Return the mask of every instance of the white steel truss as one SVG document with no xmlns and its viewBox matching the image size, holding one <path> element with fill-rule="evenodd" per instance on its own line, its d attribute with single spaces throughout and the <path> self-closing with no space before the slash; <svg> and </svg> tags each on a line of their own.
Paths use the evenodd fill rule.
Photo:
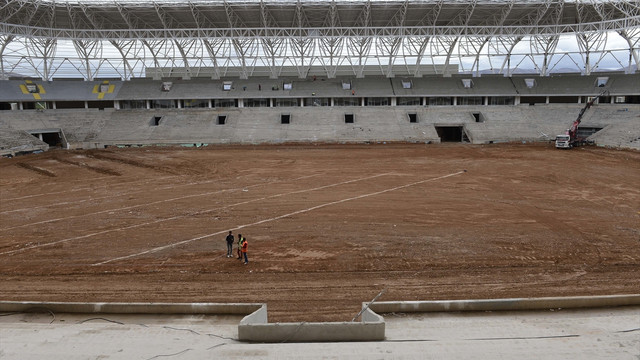
<svg viewBox="0 0 640 360">
<path fill-rule="evenodd" d="M 574 71 L 587 75 L 600 70 L 621 69 L 628 73 L 637 71 L 640 66 L 640 2 L 636 0 L 420 0 L 355 1 L 339 0 L 304 1 L 298 0 L 235 1 L 231 0 L 149 1 L 116 0 L 102 3 L 89 1 L 0 0 L 0 77 L 29 76 L 50 80 L 56 77 L 81 77 L 87 80 L 118 77 L 124 79 L 143 76 L 164 77 L 269 77 L 321 75 L 331 78 L 338 76 L 362 77 L 373 74 L 390 77 L 435 74 L 447 76 L 457 71 L 477 76 L 486 72 L 510 75 L 516 72 L 534 72 L 542 76 L 561 71 Z"/>
</svg>

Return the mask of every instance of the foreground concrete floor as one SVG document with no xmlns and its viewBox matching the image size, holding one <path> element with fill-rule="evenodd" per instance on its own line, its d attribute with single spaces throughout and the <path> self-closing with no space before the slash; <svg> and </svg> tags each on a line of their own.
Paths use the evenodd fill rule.
<svg viewBox="0 0 640 360">
<path fill-rule="evenodd" d="M 386 314 L 386 340 L 381 342 L 339 343 L 251 344 L 237 341 L 237 325 L 241 318 L 237 316 L 183 316 L 76 314 L 52 314 L 43 309 L 36 313 L 4 313 L 0 318 L 0 359 L 227 359 L 316 359 L 320 358 L 349 359 L 514 359 L 640 359 L 640 306 L 601 309 L 540 311 L 536 312 L 430 313 L 412 314 Z"/>
</svg>

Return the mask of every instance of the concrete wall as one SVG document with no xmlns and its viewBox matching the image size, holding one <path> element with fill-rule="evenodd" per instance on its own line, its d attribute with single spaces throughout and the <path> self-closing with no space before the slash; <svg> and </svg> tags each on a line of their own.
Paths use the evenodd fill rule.
<svg viewBox="0 0 640 360">
<path fill-rule="evenodd" d="M 330 342 L 353 341 L 380 341 L 385 339 L 385 323 L 383 318 L 369 309 L 364 310 L 361 322 L 305 322 L 283 323 L 267 323 L 267 310 L 265 306 L 244 318 L 238 326 L 238 336 L 241 341 L 274 343 L 291 342 Z"/>
<path fill-rule="evenodd" d="M 27 312 L 36 309 L 46 309 L 53 312 L 64 313 L 108 313 L 131 314 L 237 314 L 241 315 L 255 311 L 261 308 L 263 304 L 241 303 L 107 303 L 39 302 L 16 302 L 0 301 L 0 312 Z"/>
<path fill-rule="evenodd" d="M 556 309 L 561 308 L 589 308 L 619 306 L 640 305 L 640 294 L 629 294 L 627 295 L 593 296 L 576 297 L 532 298 L 490 299 L 466 300 L 422 301 L 388 302 L 377 302 L 372 304 L 370 308 L 379 313 L 387 313 L 434 312 L 463 311 L 501 311 L 524 310 Z"/>
<path fill-rule="evenodd" d="M 48 128 L 62 128 L 71 148 L 101 148 L 107 145 L 204 144 L 245 144 L 299 142 L 376 142 L 391 141 L 433 143 L 441 142 L 434 126 L 462 126 L 473 144 L 513 141 L 550 141 L 567 129 L 575 119 L 583 106 L 579 104 L 538 104 L 534 106 L 525 105 L 503 106 L 383 106 L 243 108 L 189 109 L 93 110 L 0 111 L 0 147 L 7 145 L 3 138 L 10 139 L 9 132 Z M 589 109 L 583 119 L 582 126 L 603 127 L 602 133 L 592 136 L 598 145 L 638 148 L 640 133 L 640 105 L 620 104 L 600 104 Z M 281 124 L 281 114 L 290 114 L 290 124 Z M 354 114 L 354 124 L 345 123 L 345 114 Z M 220 115 L 226 115 L 226 123 L 218 126 L 216 118 Z M 419 122 L 410 123 L 408 113 L 415 113 Z M 482 122 L 476 122 L 473 113 L 480 113 Z M 152 118 L 162 117 L 158 125 L 154 127 Z"/>
<path fill-rule="evenodd" d="M 238 337 L 240 341 L 273 343 L 292 342 L 380 341 L 385 339 L 385 319 L 376 313 L 398 313 L 421 312 L 526 310 L 623 306 L 640 305 L 640 294 L 619 295 L 584 297 L 535 298 L 425 301 L 395 301 L 366 303 L 362 304 L 364 310 L 360 322 L 320 322 L 269 323 L 266 304 L 181 303 L 73 303 L 39 302 L 12 302 L 0 301 L 0 312 L 27 312 L 42 309 L 58 313 L 126 313 L 149 314 L 248 314 L 238 324 Z"/>
</svg>

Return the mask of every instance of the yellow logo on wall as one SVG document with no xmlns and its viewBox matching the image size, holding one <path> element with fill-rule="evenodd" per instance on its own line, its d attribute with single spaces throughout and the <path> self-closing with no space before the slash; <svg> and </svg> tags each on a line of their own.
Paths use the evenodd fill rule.
<svg viewBox="0 0 640 360">
<path fill-rule="evenodd" d="M 115 89 L 115 85 L 111 84 L 109 84 L 109 81 L 104 81 L 100 84 L 94 86 L 92 93 L 97 94 L 97 99 L 103 99 L 106 93 L 107 94 L 113 93 L 114 89 Z"/>
<path fill-rule="evenodd" d="M 34 82 L 30 80 L 26 80 L 24 84 L 20 84 L 19 86 L 23 94 L 32 94 L 35 100 L 41 100 L 41 94 L 46 94 L 46 92 L 43 86 L 42 85 L 33 83 Z"/>
</svg>

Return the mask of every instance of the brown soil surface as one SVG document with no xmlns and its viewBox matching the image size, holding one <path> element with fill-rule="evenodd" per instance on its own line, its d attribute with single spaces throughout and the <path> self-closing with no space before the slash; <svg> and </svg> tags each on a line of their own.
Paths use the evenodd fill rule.
<svg viewBox="0 0 640 360">
<path fill-rule="evenodd" d="M 380 301 L 567 296 L 640 293 L 640 152 L 589 147 L 560 151 L 547 144 L 452 145 L 373 144 L 369 145 L 330 145 L 218 146 L 203 148 L 149 148 L 51 152 L 0 160 L 0 300 L 24 301 L 153 302 L 267 302 L 271 321 L 350 321 L 362 305 L 387 288 Z M 248 237 L 250 264 L 226 257 L 224 237 L 229 229 Z"/>
</svg>

